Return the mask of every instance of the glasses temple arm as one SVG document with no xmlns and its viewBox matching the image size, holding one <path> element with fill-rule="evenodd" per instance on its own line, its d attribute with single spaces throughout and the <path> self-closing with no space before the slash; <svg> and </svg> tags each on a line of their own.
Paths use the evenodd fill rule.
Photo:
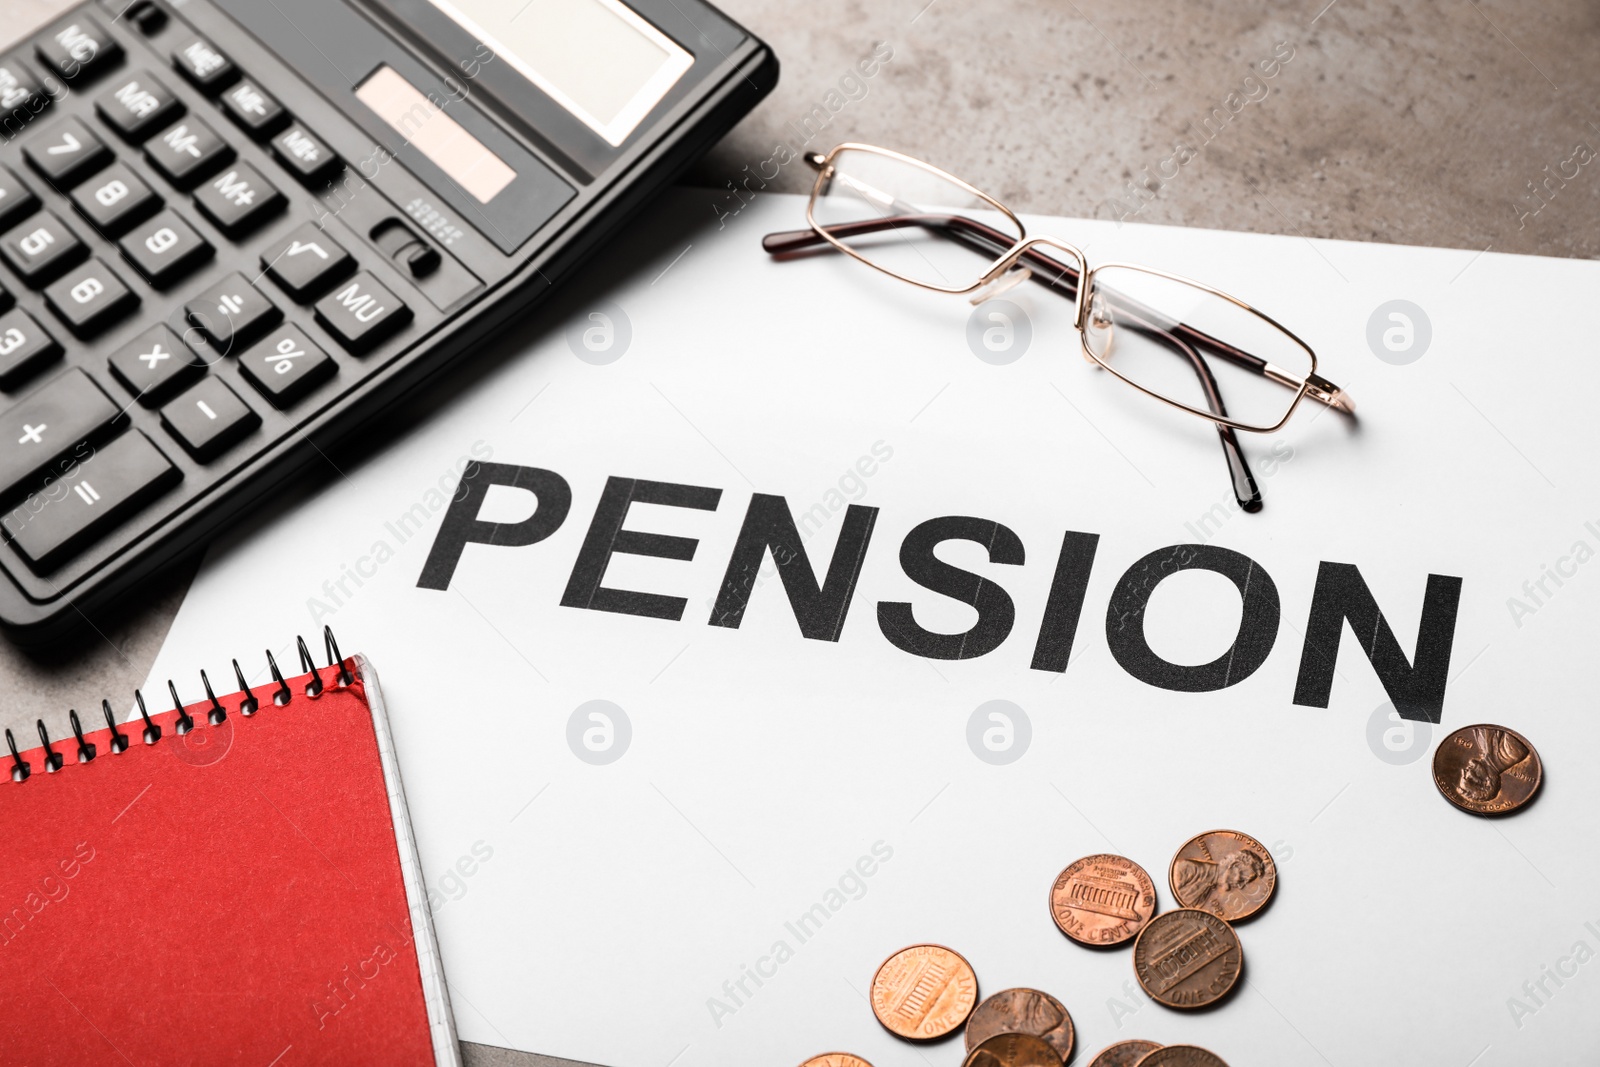
<svg viewBox="0 0 1600 1067">
<path fill-rule="evenodd" d="M 824 227 L 833 237 L 844 239 L 912 225 L 938 230 L 976 250 L 1000 256 L 1015 243 L 1007 235 L 978 221 L 959 215 L 903 215 Z M 1298 391 L 1304 384 L 1309 397 L 1351 415 L 1355 405 L 1344 391 L 1320 375 L 1309 374 L 1303 382 L 1262 359 L 1180 322 L 1173 331 L 1190 344 L 1196 345 L 1248 371 Z M 1028 249 L 1018 259 L 1035 270 L 1034 280 L 1049 287 L 1063 290 L 1075 299 L 1078 283 L 1078 270 L 1034 249 Z M 811 228 L 771 233 L 763 239 L 763 249 L 776 256 L 832 245 L 823 234 Z M 1122 296 L 1126 310 L 1149 311 Z"/>
</svg>

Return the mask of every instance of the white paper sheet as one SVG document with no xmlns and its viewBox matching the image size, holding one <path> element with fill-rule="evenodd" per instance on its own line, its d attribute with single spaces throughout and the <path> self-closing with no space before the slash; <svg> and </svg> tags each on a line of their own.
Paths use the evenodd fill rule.
<svg viewBox="0 0 1600 1067">
<path fill-rule="evenodd" d="M 912 1048 L 879 1028 L 864 995 L 884 956 L 917 940 L 948 943 L 973 961 L 983 991 L 1035 985 L 1062 999 L 1078 1022 L 1079 1062 L 1115 1039 L 1193 1040 L 1242 1065 L 1575 1063 L 1600 1054 L 1600 788 L 1594 640 L 1600 624 L 1600 496 L 1595 483 L 1595 263 L 1054 219 L 1029 220 L 1103 260 L 1147 262 L 1236 292 L 1298 331 L 1360 404 L 1359 427 L 1306 404 L 1282 434 L 1244 437 L 1266 499 L 1260 515 L 1233 509 L 1215 433 L 1199 420 L 1164 410 L 1081 360 L 1064 303 L 1035 285 L 1008 292 L 1032 334 L 1023 356 L 1005 365 L 974 355 L 965 301 L 914 290 L 835 255 L 769 262 L 759 236 L 804 224 L 802 199 L 764 195 L 720 226 L 704 196 L 684 192 L 535 317 L 525 350 L 473 379 L 406 434 L 216 547 L 180 612 L 150 680 L 230 677 L 234 655 L 260 676 L 261 649 L 327 624 L 381 669 L 462 1038 L 621 1067 L 792 1065 L 825 1049 L 852 1049 L 880 1067 L 959 1064 L 959 1043 Z M 1219 826 L 1251 832 L 1274 850 L 1281 881 L 1272 907 L 1239 930 L 1247 963 L 1240 989 L 1220 1010 L 1188 1016 L 1138 995 L 1128 951 L 1087 951 L 1056 932 L 1045 903 L 1054 874 L 1084 853 L 1118 851 L 1145 865 L 1168 908 L 1167 864 L 1186 837 Z M 1130 677 L 1107 649 L 1107 603 L 1121 574 L 1147 553 L 1190 542 L 1244 552 L 1272 578 L 1282 605 L 1276 641 L 1259 671 L 1215 693 L 1168 692 Z M 1355 564 L 1410 657 L 1429 573 L 1462 578 L 1442 724 L 1431 729 L 1388 720 L 1384 687 L 1346 626 L 1327 709 L 1292 702 L 1319 561 Z M 813 531 L 805 547 L 820 580 L 851 503 L 880 509 L 839 641 L 804 639 L 770 562 L 739 629 L 706 624 L 754 492 L 782 495 Z M 999 648 L 974 660 L 935 660 L 901 652 L 879 629 L 877 603 L 908 600 L 926 629 L 962 632 L 975 612 L 912 583 L 897 560 L 906 533 L 929 518 L 966 515 L 1003 523 L 1026 549 L 1021 565 L 988 563 L 979 544 L 947 542 L 938 556 L 998 583 L 1015 603 L 1015 626 Z M 571 486 L 571 511 L 552 536 L 526 547 L 467 546 L 446 592 L 416 586 L 462 464 L 482 459 L 555 471 Z M 605 585 L 687 598 L 681 622 L 560 606 L 608 476 L 721 489 L 715 511 L 635 504 L 626 528 L 698 538 L 693 561 L 614 556 Z M 1429 755 L 1446 731 L 1482 720 L 1518 728 L 1544 755 L 1544 794 L 1524 813 L 1496 823 L 1457 812 L 1433 788 Z M 1160 583 L 1145 618 L 1151 647 L 1175 663 L 1204 663 L 1227 649 L 1240 619 L 1240 597 L 1220 575 L 1190 569 Z M 1066 530 L 1100 535 L 1069 669 L 1029 669 Z M 968 746 L 974 712 L 992 700 L 1023 709 L 1031 737 L 1021 759 L 994 766 Z M 1375 356 L 1368 318 L 1393 299 L 1422 308 L 1430 335 L 1421 357 L 1403 366 Z M 531 496 L 496 488 L 479 518 L 513 523 L 531 512 Z M 590 701 L 609 701 L 613 756 L 599 766 L 575 754 L 606 739 Z"/>
</svg>

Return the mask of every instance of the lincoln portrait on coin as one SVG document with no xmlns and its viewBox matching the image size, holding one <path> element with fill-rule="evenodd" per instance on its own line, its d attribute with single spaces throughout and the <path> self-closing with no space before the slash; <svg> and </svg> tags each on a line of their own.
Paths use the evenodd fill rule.
<svg viewBox="0 0 1600 1067">
<path fill-rule="evenodd" d="M 1252 851 L 1240 850 L 1228 854 L 1220 861 L 1193 859 L 1178 859 L 1175 864 L 1176 890 L 1189 907 L 1206 907 L 1224 894 L 1244 894 L 1250 885 L 1265 875 L 1266 868 L 1264 860 Z"/>
<path fill-rule="evenodd" d="M 1527 757 L 1529 749 L 1511 734 L 1483 727 L 1476 727 L 1471 732 L 1476 752 L 1462 768 L 1459 774 L 1458 789 L 1463 796 L 1474 802 L 1483 803 L 1497 796 L 1501 787 L 1501 777 L 1504 772 Z"/>
</svg>

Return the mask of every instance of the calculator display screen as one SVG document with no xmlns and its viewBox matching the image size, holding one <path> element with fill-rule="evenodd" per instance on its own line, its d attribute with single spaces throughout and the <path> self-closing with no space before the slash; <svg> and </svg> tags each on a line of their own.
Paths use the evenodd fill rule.
<svg viewBox="0 0 1600 1067">
<path fill-rule="evenodd" d="M 620 145 L 693 63 L 693 56 L 619 0 L 427 0 L 481 43 L 612 145 Z"/>
<path fill-rule="evenodd" d="M 391 67 L 383 65 L 356 89 L 356 96 L 464 189 L 482 203 L 487 203 L 517 177 L 514 170 Z"/>
</svg>

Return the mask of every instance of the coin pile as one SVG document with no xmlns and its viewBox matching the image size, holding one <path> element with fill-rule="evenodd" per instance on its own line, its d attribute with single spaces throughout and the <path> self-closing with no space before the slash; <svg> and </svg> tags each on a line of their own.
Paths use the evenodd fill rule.
<svg viewBox="0 0 1600 1067">
<path fill-rule="evenodd" d="M 1049 908 L 1055 924 L 1070 940 L 1102 949 L 1133 941 L 1133 967 L 1140 986 L 1156 1002 L 1175 1009 L 1197 1009 L 1217 1003 L 1231 991 L 1243 970 L 1242 946 L 1231 924 L 1250 918 L 1266 906 L 1276 887 L 1277 869 L 1270 852 L 1255 838 L 1237 831 L 1219 830 L 1198 834 L 1180 846 L 1169 865 L 1169 887 L 1179 907 L 1158 914 L 1155 884 L 1142 866 L 1120 855 L 1098 854 L 1079 859 L 1063 870 L 1050 887 Z M 899 950 L 882 963 L 871 981 L 870 1004 L 877 1019 L 888 1031 L 908 1041 L 935 1041 L 965 1027 L 965 1067 L 1062 1067 L 1072 1056 L 1076 1032 L 1068 1009 L 1051 994 L 1028 988 L 1005 989 L 979 1002 L 977 976 L 965 957 L 943 945 L 919 944 Z M 1203 1048 L 1133 1039 L 1117 1042 L 1096 1054 L 1087 1067 L 1228 1067 L 1221 1058 Z M 837 1051 L 808 1059 L 801 1067 L 872 1067 L 864 1058 Z"/>
<path fill-rule="evenodd" d="M 1133 942 L 1133 967 L 1140 986 L 1153 1001 L 1174 1009 L 1199 1009 L 1218 1003 L 1231 992 L 1243 971 L 1243 948 L 1232 924 L 1251 918 L 1267 905 L 1276 888 L 1277 870 L 1271 853 L 1255 838 L 1233 830 L 1215 830 L 1193 836 L 1177 850 L 1168 868 L 1168 884 L 1178 907 L 1158 914 L 1155 884 L 1141 865 L 1119 855 L 1095 854 L 1074 861 L 1057 876 L 1049 891 L 1049 911 L 1059 931 L 1077 943 L 1100 949 Z M 1071 1058 L 1076 1033 L 1068 1010 L 1057 998 L 1035 989 L 1008 988 L 979 1002 L 977 977 L 965 957 L 943 945 L 919 944 L 898 951 L 882 963 L 872 981 L 870 999 L 876 1019 L 896 1037 L 921 1042 L 938 1040 L 965 1026 L 965 1067 L 1062 1067 Z M 1434 751 L 1434 785 L 1451 804 L 1476 815 L 1511 813 L 1530 803 L 1542 783 L 1542 760 L 1527 738 L 1506 727 L 1480 723 L 1453 731 Z M 1222 1059 L 1204 1048 L 1131 1039 L 1118 1042 L 1098 1052 L 1086 1067 L 1228 1067 Z M 801 1067 L 873 1067 L 863 1057 L 836 1051 L 811 1058 Z"/>
</svg>

